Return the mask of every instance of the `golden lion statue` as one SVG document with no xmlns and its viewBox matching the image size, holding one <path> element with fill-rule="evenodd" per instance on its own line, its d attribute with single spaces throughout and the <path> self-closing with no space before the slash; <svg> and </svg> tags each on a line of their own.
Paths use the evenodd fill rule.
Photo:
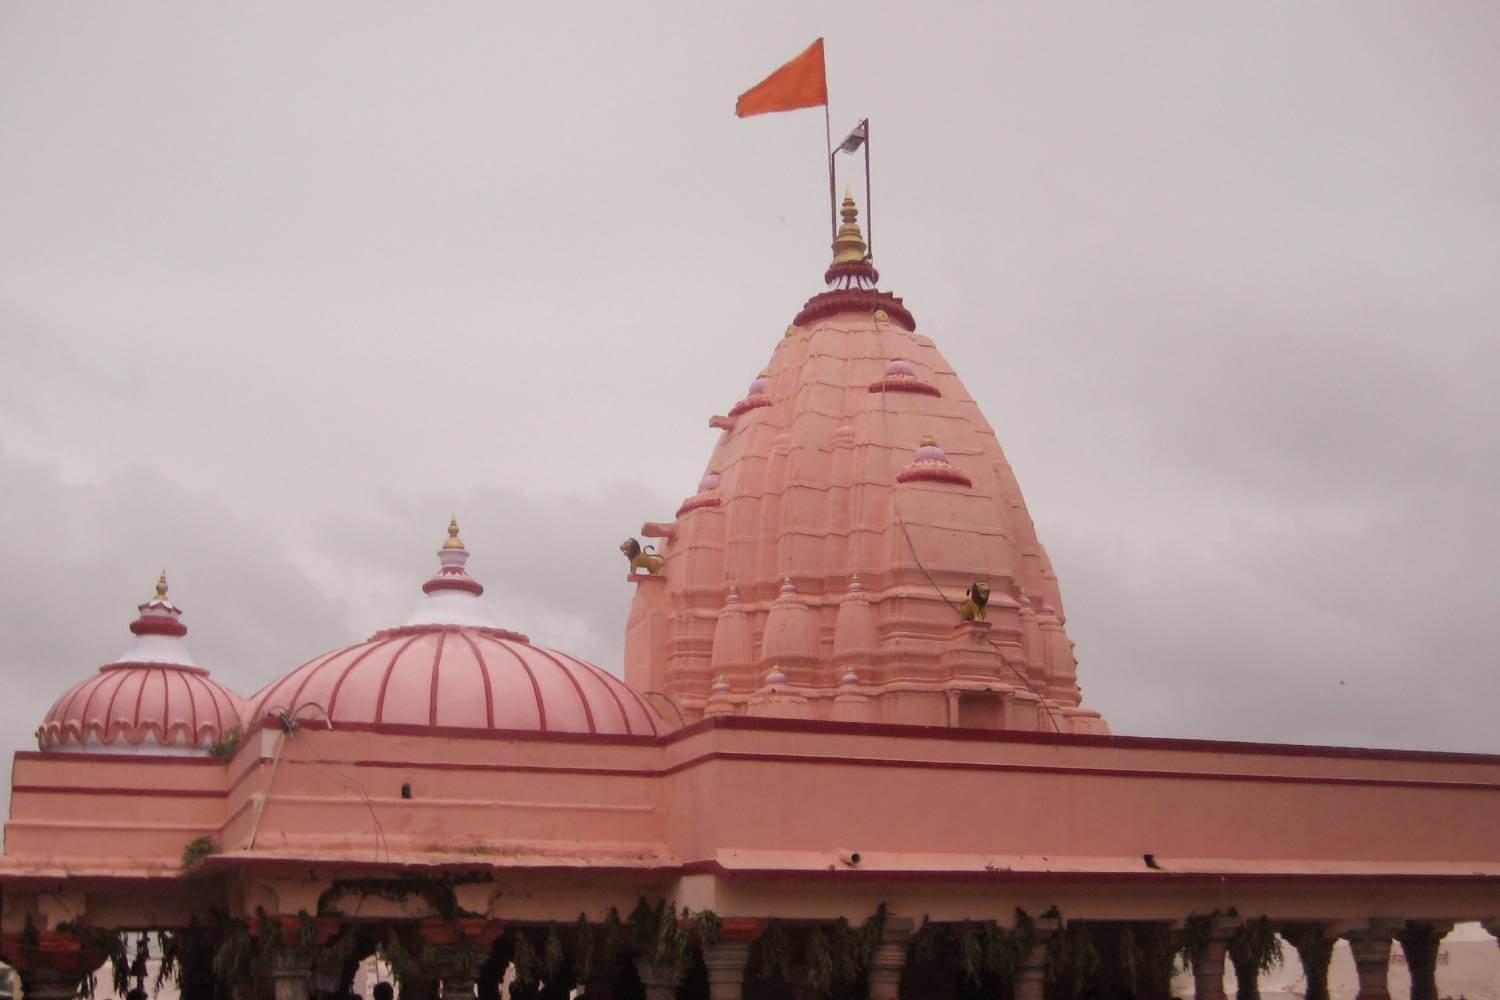
<svg viewBox="0 0 1500 1000">
<path fill-rule="evenodd" d="M 985 620 L 987 604 L 990 596 L 990 588 L 987 583 L 980 581 L 975 581 L 968 590 L 965 601 L 960 607 L 960 615 L 961 621 Z"/>
<path fill-rule="evenodd" d="M 648 545 L 643 548 L 633 536 L 622 542 L 619 548 L 630 563 L 630 574 L 633 575 L 643 568 L 648 575 L 660 575 L 664 564 L 664 558 L 655 554 L 655 546 Z"/>
</svg>

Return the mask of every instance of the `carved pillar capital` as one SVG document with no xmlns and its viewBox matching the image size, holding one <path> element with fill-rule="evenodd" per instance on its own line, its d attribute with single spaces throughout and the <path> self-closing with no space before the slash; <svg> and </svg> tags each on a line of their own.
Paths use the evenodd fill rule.
<svg viewBox="0 0 1500 1000">
<path fill-rule="evenodd" d="M 722 940 L 718 943 L 703 947 L 703 954 L 711 1000 L 741 1000 L 743 994 L 745 970 L 751 947 L 750 940 Z"/>
<path fill-rule="evenodd" d="M 909 940 L 914 928 L 914 921 L 910 918 L 886 916 L 880 941 L 873 951 L 868 968 L 868 1000 L 896 1000 L 901 976 L 906 960 Z"/>
</svg>

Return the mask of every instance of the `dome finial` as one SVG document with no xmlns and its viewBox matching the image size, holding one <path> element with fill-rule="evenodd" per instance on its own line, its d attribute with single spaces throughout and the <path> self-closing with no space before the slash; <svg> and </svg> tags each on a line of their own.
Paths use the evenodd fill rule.
<svg viewBox="0 0 1500 1000">
<path fill-rule="evenodd" d="M 464 549 L 465 547 L 459 536 L 459 527 L 457 523 L 455 515 L 450 518 L 450 523 L 447 530 L 448 537 L 443 544 L 443 549 L 447 550 L 454 549 Z"/>
<path fill-rule="evenodd" d="M 161 601 L 165 601 L 168 593 L 168 585 L 165 568 L 163 569 L 155 586 L 155 599 Z"/>
<path fill-rule="evenodd" d="M 852 188 L 846 188 L 840 213 L 843 222 L 833 243 L 834 257 L 833 264 L 864 262 L 867 257 L 867 248 L 858 221 L 858 210 L 852 194 Z"/>
</svg>

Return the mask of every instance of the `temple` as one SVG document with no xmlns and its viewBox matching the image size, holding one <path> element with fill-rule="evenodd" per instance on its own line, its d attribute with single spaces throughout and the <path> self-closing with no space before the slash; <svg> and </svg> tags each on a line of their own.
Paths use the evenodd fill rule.
<svg viewBox="0 0 1500 1000">
<path fill-rule="evenodd" d="M 247 698 L 228 690 L 189 655 L 187 619 L 162 576 L 132 622 L 125 652 L 64 691 L 36 729 L 37 750 L 17 753 L 0 880 L 0 953 L 37 1000 L 72 998 L 106 968 L 119 995 L 145 996 L 148 958 L 191 1000 L 346 998 L 359 965 L 375 954 L 405 1000 L 531 998 L 690 1000 L 1167 997 L 1175 964 L 1190 970 L 1197 998 L 1222 1000 L 1230 964 L 1244 998 L 1285 949 L 1300 957 L 1310 997 L 1324 997 L 1334 942 L 1348 940 L 1364 1000 L 1385 998 L 1393 953 L 1409 966 L 1412 997 L 1436 997 L 1437 946 L 1454 922 L 1500 919 L 1500 756 L 1114 736 L 1099 712 L 1084 705 L 1058 582 L 991 426 L 903 301 L 882 289 L 848 195 L 822 290 L 801 307 L 741 399 L 727 401 L 705 474 L 669 520 L 650 521 L 622 547 L 633 592 L 622 675 L 537 643 L 491 606 L 455 519 L 408 619 L 304 662 L 290 650 L 285 671 Z"/>
</svg>

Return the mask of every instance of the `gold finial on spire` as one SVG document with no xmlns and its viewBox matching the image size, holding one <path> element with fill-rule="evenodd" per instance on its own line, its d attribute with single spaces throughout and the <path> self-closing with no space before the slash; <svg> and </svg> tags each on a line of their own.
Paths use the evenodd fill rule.
<svg viewBox="0 0 1500 1000">
<path fill-rule="evenodd" d="M 858 210 L 852 194 L 852 188 L 846 188 L 840 214 L 843 221 L 833 242 L 834 264 L 863 262 L 867 257 L 867 248 L 858 221 Z"/>
<path fill-rule="evenodd" d="M 163 569 L 155 586 L 155 595 L 153 599 L 159 601 L 164 601 L 167 599 L 168 587 L 166 571 Z"/>
<path fill-rule="evenodd" d="M 464 545 L 459 536 L 459 527 L 456 520 L 456 516 L 452 516 L 447 531 L 449 537 L 443 542 L 443 549 L 447 550 L 454 549 L 463 549 Z"/>
</svg>

